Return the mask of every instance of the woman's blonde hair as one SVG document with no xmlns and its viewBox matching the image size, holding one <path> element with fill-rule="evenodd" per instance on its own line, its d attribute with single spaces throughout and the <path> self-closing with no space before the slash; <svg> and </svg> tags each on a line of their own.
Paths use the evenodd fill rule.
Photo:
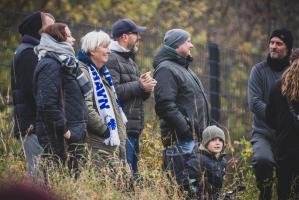
<svg viewBox="0 0 299 200">
<path fill-rule="evenodd" d="M 290 67 L 283 73 L 282 78 L 282 87 L 281 85 L 282 94 L 288 98 L 288 100 L 293 101 L 299 101 L 299 48 L 297 48 L 293 50 L 290 57 Z"/>
</svg>

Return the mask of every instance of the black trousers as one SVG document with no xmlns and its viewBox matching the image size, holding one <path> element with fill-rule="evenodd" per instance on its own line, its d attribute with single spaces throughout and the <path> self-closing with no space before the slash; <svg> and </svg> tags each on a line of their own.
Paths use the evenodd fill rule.
<svg viewBox="0 0 299 200">
<path fill-rule="evenodd" d="M 272 198 L 272 194 L 273 176 L 274 168 L 276 164 L 273 153 L 270 139 L 259 133 L 253 133 L 251 141 L 253 148 L 252 165 L 254 170 L 255 178 L 256 176 L 257 187 L 258 187 L 260 191 L 259 200 L 271 200 Z"/>
<path fill-rule="evenodd" d="M 278 192 L 278 199 L 280 200 L 295 199 L 299 199 L 299 161 L 298 154 L 296 157 L 288 158 L 281 160 L 277 161 L 277 170 L 278 188 L 277 186 Z"/>
</svg>

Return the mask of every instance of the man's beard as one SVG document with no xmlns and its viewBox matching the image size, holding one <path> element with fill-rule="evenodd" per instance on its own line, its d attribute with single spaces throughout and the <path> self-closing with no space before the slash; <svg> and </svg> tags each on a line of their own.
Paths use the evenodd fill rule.
<svg viewBox="0 0 299 200">
<path fill-rule="evenodd" d="M 131 51 L 136 52 L 138 51 L 138 42 L 134 43 L 132 43 L 128 45 L 128 49 Z"/>
</svg>

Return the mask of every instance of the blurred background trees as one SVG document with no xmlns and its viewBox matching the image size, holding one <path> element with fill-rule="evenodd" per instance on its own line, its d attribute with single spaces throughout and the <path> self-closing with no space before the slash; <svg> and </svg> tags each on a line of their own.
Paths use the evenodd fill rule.
<svg viewBox="0 0 299 200">
<path fill-rule="evenodd" d="M 265 50 L 267 36 L 275 27 L 286 26 L 297 36 L 299 32 L 298 26 L 299 22 L 299 16 L 295 13 L 299 6 L 298 0 L 253 0 L 249 1 L 241 0 L 186 0 L 182 1 L 176 0 L 73 0 L 2 0 L 0 4 L 0 9 L 2 18 L 1 23 L 1 28 L 9 29 L 17 23 L 24 15 L 36 10 L 46 11 L 51 13 L 59 20 L 74 23 L 82 23 L 97 27 L 109 28 L 113 22 L 119 18 L 130 18 L 139 23 L 147 26 L 149 31 L 158 35 L 163 36 L 165 30 L 175 27 L 181 27 L 186 29 L 193 34 L 193 38 L 199 42 L 214 42 L 228 48 L 238 49 L 237 50 L 251 47 L 251 51 L 259 53 Z M 5 38 L 2 31 L 1 35 L 2 43 L 10 38 Z M 14 42 L 13 37 L 10 40 Z"/>
</svg>

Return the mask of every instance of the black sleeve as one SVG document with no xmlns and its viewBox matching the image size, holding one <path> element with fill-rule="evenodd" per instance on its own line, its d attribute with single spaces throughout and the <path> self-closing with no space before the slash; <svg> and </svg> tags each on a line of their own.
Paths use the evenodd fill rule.
<svg viewBox="0 0 299 200">
<path fill-rule="evenodd" d="M 144 93 L 144 89 L 140 81 L 139 80 L 128 82 L 122 83 L 121 80 L 121 67 L 116 59 L 112 58 L 113 59 L 109 59 L 109 60 L 106 64 L 112 77 L 114 86 L 119 99 L 122 101 L 128 100 L 129 99 L 133 97 L 142 97 L 143 93 Z"/>
<path fill-rule="evenodd" d="M 36 80 L 36 95 L 37 109 L 47 129 L 53 133 L 60 134 L 64 134 L 68 130 L 66 126 L 66 121 L 63 110 L 61 105 L 62 97 L 62 71 L 60 65 L 57 63 L 49 61 L 49 62 L 45 61 L 47 62 L 43 62 L 44 66 L 41 69 L 37 75 Z"/>
<path fill-rule="evenodd" d="M 276 117 L 278 114 L 276 108 L 277 110 L 277 104 L 276 106 L 277 98 L 277 93 L 279 92 L 278 87 L 280 86 L 276 84 L 271 90 L 270 93 L 269 97 L 269 101 L 267 105 L 266 104 L 265 116 L 266 122 L 269 127 L 273 129 L 276 129 Z"/>
<path fill-rule="evenodd" d="M 186 168 L 188 172 L 190 180 L 191 179 L 197 179 L 195 180 L 199 181 L 202 175 L 202 170 L 201 168 L 199 154 L 192 156 L 186 163 Z"/>
<path fill-rule="evenodd" d="M 16 63 L 16 66 L 19 67 L 15 69 L 16 71 L 16 76 L 18 84 L 21 90 L 27 99 L 34 101 L 33 94 L 32 83 L 34 71 L 38 61 L 37 55 L 36 57 L 33 51 L 33 50 L 34 49 L 28 48 L 21 53 L 20 57 L 22 58 L 21 61 L 23 63 Z M 20 62 L 20 61 L 21 60 L 17 61 Z"/>
<path fill-rule="evenodd" d="M 155 78 L 157 81 L 154 92 L 155 98 L 155 109 L 157 114 L 160 118 L 164 119 L 166 123 L 174 127 L 178 136 L 183 138 L 187 137 L 189 138 L 191 133 L 191 137 L 192 139 L 192 134 L 189 128 L 186 118 L 180 111 L 176 103 L 178 92 L 179 82 L 176 77 L 171 70 L 165 67 L 161 68 L 155 73 Z"/>
<path fill-rule="evenodd" d="M 142 99 L 145 100 L 149 98 L 151 93 L 152 92 L 145 92 L 145 90 L 142 94 Z"/>
</svg>

